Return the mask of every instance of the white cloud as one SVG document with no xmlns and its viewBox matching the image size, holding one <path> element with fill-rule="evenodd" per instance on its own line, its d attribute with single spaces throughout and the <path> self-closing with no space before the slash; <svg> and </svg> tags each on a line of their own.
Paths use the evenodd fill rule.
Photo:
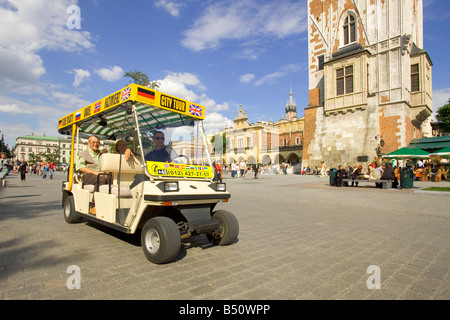
<svg viewBox="0 0 450 320">
<path fill-rule="evenodd" d="M 247 73 L 249 74 L 242 75 L 240 78 L 240 82 L 243 83 L 248 83 L 254 79 L 255 77 L 255 75 L 253 74 Z"/>
<path fill-rule="evenodd" d="M 89 71 L 87 70 L 79 69 L 75 69 L 71 72 L 75 74 L 75 77 L 73 85 L 74 87 L 78 87 L 84 80 L 90 78 L 91 75 Z"/>
<path fill-rule="evenodd" d="M 41 49 L 70 51 L 70 52 L 93 48 L 90 32 L 75 30 L 69 30 L 66 23 L 68 16 L 66 12 L 68 6 L 77 1 L 65 0 L 5 0 L 0 7 L 0 71 L 0 92 L 10 92 L 24 85 L 37 85 L 40 78 L 46 71 L 39 53 Z"/>
<path fill-rule="evenodd" d="M 265 84 L 271 84 L 276 83 L 277 80 L 286 76 L 293 72 L 296 72 L 301 69 L 301 64 L 290 64 L 285 66 L 284 66 L 278 71 L 269 74 L 264 76 L 255 82 L 255 85 L 258 86 Z"/>
<path fill-rule="evenodd" d="M 4 113 L 17 114 L 30 114 L 31 112 L 27 110 L 21 110 L 17 104 L 2 104 L 4 105 L 0 105 L 0 112 Z"/>
<path fill-rule="evenodd" d="M 194 51 L 199 51 L 207 49 L 217 49 L 222 41 L 227 40 L 247 40 L 257 38 L 281 39 L 291 35 L 297 35 L 307 30 L 306 7 L 302 1 L 298 2 L 292 2 L 288 0 L 280 1 L 273 1 L 262 3 L 256 0 L 244 0 L 239 2 L 233 1 L 227 1 L 213 2 L 207 6 L 200 17 L 194 23 L 193 27 L 185 31 L 185 37 L 182 41 L 182 45 Z"/>
<path fill-rule="evenodd" d="M 206 134 L 215 133 L 218 131 L 222 131 L 224 128 L 229 127 L 233 125 L 233 121 L 232 121 L 225 117 L 221 114 L 216 112 L 212 112 L 212 113 L 207 112 L 204 122 L 204 125 Z"/>
<path fill-rule="evenodd" d="M 119 66 L 114 66 L 110 68 L 104 68 L 96 70 L 95 71 L 96 74 L 104 80 L 109 82 L 113 82 L 118 80 L 122 78 L 124 74 L 124 70 Z"/>
<path fill-rule="evenodd" d="M 185 6 L 186 8 L 186 4 L 179 1 L 158 0 L 154 1 L 154 3 L 155 7 L 161 7 L 165 10 L 171 15 L 175 17 L 179 17 L 180 16 L 180 12 Z"/>
<path fill-rule="evenodd" d="M 196 75 L 189 73 L 170 73 L 163 79 L 158 81 L 160 84 L 160 90 L 169 94 L 194 102 L 198 103 L 206 107 L 207 112 L 214 112 L 228 110 L 229 106 L 227 102 L 219 104 L 214 100 L 206 95 L 205 93 L 198 94 L 193 90 L 201 91 L 205 91 L 206 88 L 201 82 Z M 188 86 L 193 87 L 193 89 L 189 89 Z"/>
<path fill-rule="evenodd" d="M 187 88 L 187 86 L 193 86 L 195 89 L 203 91 L 205 88 L 196 75 L 189 73 L 174 73 L 170 72 L 164 79 L 158 81 L 160 84 L 160 90 L 167 93 L 190 101 L 195 102 L 200 97 L 192 90 Z"/>
</svg>

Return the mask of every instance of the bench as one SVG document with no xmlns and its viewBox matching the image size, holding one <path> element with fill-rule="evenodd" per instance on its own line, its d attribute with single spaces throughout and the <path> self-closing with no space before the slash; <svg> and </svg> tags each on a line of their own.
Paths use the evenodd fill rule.
<svg viewBox="0 0 450 320">
<path fill-rule="evenodd" d="M 355 179 L 355 180 L 346 178 L 348 179 L 342 179 L 343 182 L 352 183 L 352 182 L 365 183 L 371 183 L 380 184 L 382 185 L 382 189 L 389 189 L 393 186 L 392 185 L 393 180 L 370 180 L 370 181 L 366 179 Z"/>
</svg>

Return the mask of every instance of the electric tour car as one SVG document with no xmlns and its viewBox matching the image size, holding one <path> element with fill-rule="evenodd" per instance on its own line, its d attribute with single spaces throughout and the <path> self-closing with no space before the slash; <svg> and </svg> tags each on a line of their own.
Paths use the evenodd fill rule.
<svg viewBox="0 0 450 320">
<path fill-rule="evenodd" d="M 60 119 L 58 125 L 58 133 L 72 137 L 70 166 L 67 181 L 63 181 L 62 202 L 64 217 L 67 223 L 76 223 L 85 218 L 129 234 L 141 231 L 141 246 L 148 261 L 158 264 L 170 262 L 177 257 L 183 239 L 205 233 L 210 241 L 217 245 L 228 245 L 236 240 L 239 232 L 239 222 L 231 212 L 214 209 L 219 202 L 227 202 L 230 197 L 225 184 L 214 181 L 214 172 L 202 121 L 205 117 L 205 107 L 200 105 L 135 84 L 130 84 L 124 88 Z M 106 147 L 99 157 L 101 175 L 106 176 L 107 184 L 85 184 L 79 168 L 80 154 L 88 148 L 86 141 L 92 135 L 98 137 Z M 169 157 L 162 160 L 151 156 L 161 142 L 155 139 L 159 136 Z M 128 159 L 122 149 L 115 153 L 112 146 L 119 141 L 125 143 L 132 155 Z M 95 214 L 89 209 L 95 206 Z"/>
</svg>

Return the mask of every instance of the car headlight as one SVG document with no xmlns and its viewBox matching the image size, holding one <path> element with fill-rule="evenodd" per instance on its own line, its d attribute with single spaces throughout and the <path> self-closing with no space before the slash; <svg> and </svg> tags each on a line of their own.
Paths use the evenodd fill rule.
<svg viewBox="0 0 450 320">
<path fill-rule="evenodd" d="M 216 186 L 216 191 L 226 191 L 226 184 L 224 183 L 217 183 Z"/>
<path fill-rule="evenodd" d="M 164 190 L 165 192 L 169 192 L 178 191 L 179 189 L 178 182 L 165 182 L 164 185 Z"/>
</svg>

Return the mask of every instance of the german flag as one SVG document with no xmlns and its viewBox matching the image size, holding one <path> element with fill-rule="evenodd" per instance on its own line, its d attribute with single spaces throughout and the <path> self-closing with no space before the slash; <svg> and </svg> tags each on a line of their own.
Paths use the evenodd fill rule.
<svg viewBox="0 0 450 320">
<path fill-rule="evenodd" d="M 152 103 L 156 102 L 155 101 L 155 92 L 150 90 L 147 90 L 142 88 L 138 88 L 138 90 L 137 94 L 140 99 L 141 100 L 145 102 Z"/>
</svg>

